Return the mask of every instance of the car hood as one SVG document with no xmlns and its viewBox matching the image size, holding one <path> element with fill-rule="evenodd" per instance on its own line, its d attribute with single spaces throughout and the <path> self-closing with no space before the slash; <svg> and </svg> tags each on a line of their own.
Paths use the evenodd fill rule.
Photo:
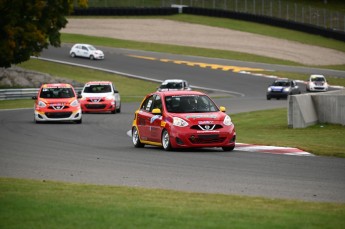
<svg viewBox="0 0 345 229">
<path fill-rule="evenodd" d="M 56 105 L 63 104 L 68 104 L 72 102 L 78 98 L 73 97 L 71 98 L 57 98 L 53 99 L 51 98 L 49 99 L 45 98 L 41 98 L 39 99 L 48 104 L 58 104 Z"/>
<path fill-rule="evenodd" d="M 171 116 L 178 117 L 179 117 L 189 121 L 190 122 L 198 123 L 199 124 L 202 122 L 210 122 L 223 121 L 226 115 L 225 113 L 221 112 L 212 112 L 208 113 L 185 113 L 181 114 L 179 113 L 175 113 Z"/>
<path fill-rule="evenodd" d="M 290 90 L 290 87 L 278 86 L 270 86 L 271 90 L 278 91 L 280 91 L 286 88 L 289 88 Z"/>
<path fill-rule="evenodd" d="M 101 50 L 93 50 L 90 52 L 95 53 L 103 53 L 103 51 Z"/>
<path fill-rule="evenodd" d="M 109 96 L 111 96 L 114 94 L 111 92 L 107 93 L 82 93 L 83 98 L 84 97 L 91 98 L 101 98 Z"/>
</svg>

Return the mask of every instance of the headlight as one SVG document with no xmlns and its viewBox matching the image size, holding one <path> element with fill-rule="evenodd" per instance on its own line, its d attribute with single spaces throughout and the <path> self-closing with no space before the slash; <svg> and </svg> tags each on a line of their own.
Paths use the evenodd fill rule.
<svg viewBox="0 0 345 229">
<path fill-rule="evenodd" d="M 269 92 L 271 92 L 272 89 L 270 87 L 266 90 Z"/>
<path fill-rule="evenodd" d="M 42 107 L 40 108 L 46 107 L 46 104 L 42 101 L 38 101 L 38 107 Z"/>
<path fill-rule="evenodd" d="M 79 104 L 78 100 L 74 100 L 74 101 L 70 103 L 70 106 L 76 107 L 80 105 Z"/>
<path fill-rule="evenodd" d="M 284 88 L 283 91 L 285 92 L 289 92 L 290 90 L 290 88 Z"/>
<path fill-rule="evenodd" d="M 183 127 L 188 126 L 188 123 L 184 120 L 180 118 L 176 117 L 173 117 L 173 125 L 176 126 Z"/>
<path fill-rule="evenodd" d="M 229 115 L 227 115 L 224 120 L 223 123 L 224 125 L 228 126 L 233 125 L 232 121 Z"/>
</svg>

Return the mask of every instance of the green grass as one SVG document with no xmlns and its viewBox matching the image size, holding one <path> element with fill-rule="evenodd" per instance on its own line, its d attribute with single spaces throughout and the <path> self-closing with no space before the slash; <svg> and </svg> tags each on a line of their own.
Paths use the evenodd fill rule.
<svg viewBox="0 0 345 229">
<path fill-rule="evenodd" d="M 296 129 L 288 128 L 287 121 L 287 109 L 278 109 L 235 114 L 231 116 L 234 123 L 235 123 L 237 135 L 237 142 L 241 142 L 253 144 L 272 145 L 295 147 L 314 154 L 322 156 L 330 156 L 345 157 L 345 143 L 344 139 L 345 133 L 345 127 L 340 125 L 326 124 L 319 124 L 311 126 L 307 128 Z M 258 132 L 260 133 L 260 137 L 258 137 Z"/>
<path fill-rule="evenodd" d="M 272 199 L 215 194 L 192 193 L 152 189 L 76 184 L 57 182 L 0 178 L 0 228 L 14 229 L 18 228 L 23 229 L 27 228 L 44 229 L 65 228 L 63 229 L 91 228 L 95 229 L 104 228 L 189 228 L 252 228 L 262 229 L 272 228 L 276 229 L 283 228 L 342 228 L 345 224 L 345 204 L 304 202 L 300 201 Z"/>
</svg>

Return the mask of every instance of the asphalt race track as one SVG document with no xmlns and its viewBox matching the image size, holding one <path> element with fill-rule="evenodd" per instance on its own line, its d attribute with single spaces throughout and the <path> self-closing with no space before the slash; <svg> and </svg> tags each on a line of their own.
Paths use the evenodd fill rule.
<svg viewBox="0 0 345 229">
<path fill-rule="evenodd" d="M 0 110 L 0 143 L 0 177 L 31 178 L 41 180 L 50 180 L 111 185 L 120 185 L 179 190 L 196 192 L 219 193 L 294 199 L 312 201 L 345 202 L 345 159 L 314 156 L 310 157 L 279 155 L 236 151 L 224 152 L 220 149 L 185 150 L 166 152 L 159 148 L 147 146 L 141 149 L 134 148 L 127 133 L 130 128 L 134 113 L 139 103 L 123 103 L 122 112 L 117 114 L 84 114 L 82 125 L 69 123 L 52 123 L 34 124 L 32 109 L 9 110 Z M 216 69 L 199 65 L 177 64 L 175 60 L 212 64 L 220 64 L 226 66 L 236 64 L 223 60 L 166 55 L 146 52 L 115 49 L 107 49 L 105 61 L 93 61 L 79 58 L 73 59 L 68 56 L 68 45 L 60 49 L 51 49 L 43 53 L 42 57 L 106 69 L 144 77 L 149 77 L 159 81 L 168 78 L 185 78 L 194 86 L 218 89 L 229 92 L 234 97 L 217 99 L 216 102 L 227 107 L 230 114 L 246 111 L 286 107 L 286 100 L 276 100 L 266 101 L 265 96 L 266 88 L 272 79 Z M 250 63 L 246 64 L 242 62 L 243 67 L 258 68 Z M 134 57 L 129 55 L 152 57 L 151 60 Z M 163 59 L 174 60 L 166 63 Z M 277 66 L 267 66 L 272 68 Z"/>
</svg>

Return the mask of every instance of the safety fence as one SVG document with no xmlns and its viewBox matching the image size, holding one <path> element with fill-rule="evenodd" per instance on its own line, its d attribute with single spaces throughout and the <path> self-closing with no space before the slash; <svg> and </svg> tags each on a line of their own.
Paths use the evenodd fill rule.
<svg viewBox="0 0 345 229">
<path fill-rule="evenodd" d="M 345 32 L 345 15 L 343 12 L 314 7 L 312 6 L 285 0 L 158 0 L 154 1 L 150 0 L 129 0 L 125 1 L 111 0 L 88 0 L 89 8 L 109 8 L 113 7 L 118 8 L 130 8 L 134 9 L 145 8 L 167 8 L 173 5 L 182 5 L 195 8 L 216 9 L 240 13 L 244 13 L 259 16 L 263 16 L 301 23 L 332 30 Z M 133 11 L 128 10 L 132 14 Z M 157 12 L 163 12 L 158 10 L 157 10 Z"/>
</svg>

